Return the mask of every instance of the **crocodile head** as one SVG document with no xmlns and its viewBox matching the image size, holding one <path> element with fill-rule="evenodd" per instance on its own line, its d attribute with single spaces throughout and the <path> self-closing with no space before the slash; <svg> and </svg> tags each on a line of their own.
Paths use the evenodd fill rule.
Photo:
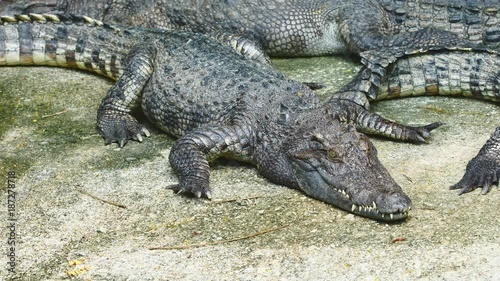
<svg viewBox="0 0 500 281">
<path fill-rule="evenodd" d="M 310 196 L 355 214 L 379 220 L 390 221 L 405 219 L 411 207 L 411 200 L 394 180 L 378 159 L 375 147 L 365 135 L 357 132 L 353 126 L 339 123 L 323 116 L 323 118 L 311 119 L 307 118 L 308 122 L 300 122 L 293 132 L 287 136 L 282 145 L 279 154 L 268 153 L 268 158 L 272 157 L 274 165 L 267 165 L 260 170 L 267 177 L 277 182 L 300 189 Z"/>
</svg>

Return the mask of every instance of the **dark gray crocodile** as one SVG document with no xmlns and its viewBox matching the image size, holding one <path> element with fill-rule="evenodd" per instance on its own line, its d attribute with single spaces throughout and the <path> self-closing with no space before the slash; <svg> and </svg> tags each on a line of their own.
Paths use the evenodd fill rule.
<svg viewBox="0 0 500 281">
<path fill-rule="evenodd" d="M 230 157 L 255 164 L 263 176 L 276 183 L 301 190 L 308 195 L 359 215 L 382 220 L 396 220 L 405 218 L 411 206 L 411 201 L 378 160 L 375 148 L 366 136 L 356 131 L 354 126 L 339 122 L 335 108 L 321 102 L 307 86 L 288 79 L 268 65 L 245 59 L 228 46 L 203 35 L 183 32 L 154 29 L 114 27 L 87 17 L 32 14 L 0 17 L 0 65 L 47 65 L 76 68 L 92 71 L 117 80 L 102 101 L 97 114 L 98 129 L 106 143 L 117 142 L 122 146 L 131 139 L 140 141 L 150 134 L 129 112 L 139 106 L 151 122 L 172 136 L 179 138 L 172 147 L 169 160 L 180 182 L 171 189 L 200 197 L 210 197 L 208 161 L 221 157 Z M 348 108 L 352 117 L 363 114 L 363 120 L 373 120 L 364 128 L 383 132 L 388 125 L 399 132 L 392 137 L 406 141 L 421 142 L 437 124 L 421 127 L 408 127 L 392 123 L 350 101 L 343 100 L 341 110 Z"/>
<path fill-rule="evenodd" d="M 492 48 L 500 48 L 500 0 L 494 0 L 303 0 L 188 0 L 9 0 L 10 4 L 0 8 L 0 14 L 60 12 L 86 15 L 108 22 L 120 23 L 126 25 L 185 30 L 204 33 L 221 32 L 233 34 L 244 34 L 263 48 L 269 56 L 308 56 L 336 54 L 348 52 L 357 53 L 368 50 L 388 47 L 408 51 L 435 44 L 452 46 L 463 43 L 460 39 L 477 44 L 484 44 Z"/>
<path fill-rule="evenodd" d="M 421 54 L 417 54 L 404 57 L 386 67 L 368 63 L 368 66 L 361 70 L 357 78 L 343 88 L 340 92 L 351 100 L 363 93 L 367 96 L 376 96 L 378 100 L 425 95 L 438 95 L 471 97 L 500 104 L 500 54 L 492 50 L 480 48 L 472 49 L 468 48 L 463 50 L 458 49 L 452 50 L 431 51 Z M 500 125 L 479 152 L 477 156 L 472 159 L 467 166 L 465 176 L 456 184 L 452 185 L 450 189 L 461 189 L 459 194 L 469 192 L 477 188 L 482 188 L 482 193 L 486 195 L 490 190 L 492 185 L 499 185 L 500 171 Z M 371 128 L 367 131 L 368 125 L 358 129 L 366 133 L 379 134 Z M 332 97 L 332 107 L 336 107 L 340 104 Z M 370 121 L 357 120 L 351 122 L 362 124 Z M 349 110 L 334 109 L 338 112 L 349 113 Z M 352 117 L 343 117 L 344 120 L 352 120 Z M 364 114 L 359 114 L 357 118 L 362 119 Z M 389 129 L 385 135 L 385 136 L 393 132 Z M 370 53 L 364 55 L 370 58 Z M 388 124 L 385 128 L 391 128 Z M 365 102 L 363 107 L 367 107 Z M 376 95 L 372 94 L 377 91 Z"/>
</svg>

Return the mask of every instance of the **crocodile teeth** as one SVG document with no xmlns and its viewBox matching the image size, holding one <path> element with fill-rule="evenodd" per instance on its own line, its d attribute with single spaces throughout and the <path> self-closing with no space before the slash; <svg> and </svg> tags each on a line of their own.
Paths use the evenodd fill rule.
<svg viewBox="0 0 500 281">
<path fill-rule="evenodd" d="M 392 220 L 394 217 L 394 216 L 391 212 L 390 217 Z"/>
<path fill-rule="evenodd" d="M 0 17 L 0 19 L 4 22 L 17 22 L 17 19 L 15 17 L 7 16 L 4 16 Z"/>
<path fill-rule="evenodd" d="M 41 16 L 43 16 L 48 20 L 55 22 L 60 22 L 60 20 L 56 15 L 48 14 L 44 14 Z"/>
<path fill-rule="evenodd" d="M 82 16 L 83 20 L 89 24 L 92 25 L 94 24 L 94 20 L 91 18 L 86 16 Z"/>
<path fill-rule="evenodd" d="M 44 17 L 40 14 L 31 13 L 28 15 L 37 21 L 46 21 L 45 17 Z"/>
<path fill-rule="evenodd" d="M 377 209 L 377 206 L 375 202 L 373 200 L 373 208 L 376 209 Z"/>
<path fill-rule="evenodd" d="M 21 15 L 17 16 L 18 19 L 22 21 L 28 22 L 30 21 L 30 17 L 27 15 Z"/>
<path fill-rule="evenodd" d="M 356 209 L 358 207 L 354 204 L 353 204 L 351 209 L 353 213 Z"/>
</svg>

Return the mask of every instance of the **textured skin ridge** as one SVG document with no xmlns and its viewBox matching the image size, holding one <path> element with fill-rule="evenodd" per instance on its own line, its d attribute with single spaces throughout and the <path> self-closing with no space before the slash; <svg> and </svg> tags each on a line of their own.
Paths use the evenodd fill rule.
<svg viewBox="0 0 500 281">
<path fill-rule="evenodd" d="M 363 93 L 376 100 L 413 96 L 430 95 L 459 96 L 470 97 L 500 103 L 500 55 L 498 51 L 481 48 L 454 48 L 445 50 L 435 50 L 404 56 L 386 67 L 368 62 L 366 67 L 359 72 L 358 77 L 341 91 Z M 463 178 L 449 188 L 454 189 L 460 189 L 459 195 L 481 188 L 483 194 L 488 193 L 493 185 L 498 185 L 500 176 L 500 126 L 495 131 L 476 156 L 468 164 Z M 371 134 L 377 134 L 395 139 L 411 134 L 420 133 L 409 138 L 424 140 L 432 129 L 441 125 L 439 122 L 411 130 L 407 126 L 401 127 L 396 123 L 387 122 L 371 112 L 363 111 L 358 114 L 356 123 L 360 131 Z M 332 107 L 339 106 L 339 101 L 334 101 Z M 355 118 L 351 117 L 347 120 Z"/>
</svg>

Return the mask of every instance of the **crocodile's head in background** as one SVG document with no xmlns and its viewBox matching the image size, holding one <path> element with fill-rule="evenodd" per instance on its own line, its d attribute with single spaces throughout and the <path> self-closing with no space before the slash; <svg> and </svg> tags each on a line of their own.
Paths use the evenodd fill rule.
<svg viewBox="0 0 500 281">
<path fill-rule="evenodd" d="M 274 167 L 264 167 L 261 171 L 267 177 L 277 182 L 298 188 L 310 196 L 358 215 L 380 220 L 389 221 L 401 220 L 406 218 L 411 207 L 411 200 L 394 180 L 378 159 L 376 149 L 366 135 L 357 132 L 353 126 L 342 124 L 323 115 L 323 117 L 303 119 L 308 121 L 299 122 L 293 133 L 289 134 L 282 145 L 279 155 L 274 155 Z"/>
</svg>

